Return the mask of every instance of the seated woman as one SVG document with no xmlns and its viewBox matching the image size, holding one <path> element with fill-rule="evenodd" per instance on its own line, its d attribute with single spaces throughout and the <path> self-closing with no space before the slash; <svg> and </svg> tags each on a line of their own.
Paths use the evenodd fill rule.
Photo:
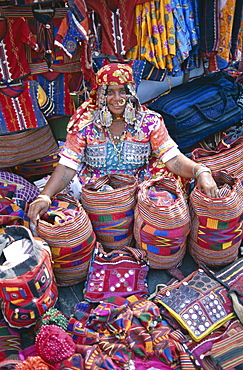
<svg viewBox="0 0 243 370">
<path fill-rule="evenodd" d="M 156 158 L 164 163 L 170 172 L 185 178 L 196 178 L 198 188 L 210 197 L 217 197 L 218 190 L 209 168 L 195 163 L 180 152 L 175 142 L 170 138 L 161 116 L 141 105 L 136 94 L 132 72 L 132 68 L 128 65 L 119 63 L 112 63 L 101 68 L 96 75 L 96 86 L 90 93 L 90 97 L 77 110 L 68 124 L 66 142 L 58 165 L 51 176 L 41 194 L 30 206 L 28 214 L 31 221 L 36 225 L 36 219 L 47 211 L 52 197 L 57 193 L 63 190 L 70 182 L 77 172 L 83 184 L 105 174 L 119 172 L 137 176 L 140 181 L 150 177 L 151 171 L 151 157 Z"/>
</svg>

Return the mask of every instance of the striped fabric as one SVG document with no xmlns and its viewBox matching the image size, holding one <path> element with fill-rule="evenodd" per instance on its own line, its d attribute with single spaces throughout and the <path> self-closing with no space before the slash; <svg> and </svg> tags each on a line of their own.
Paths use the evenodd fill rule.
<svg viewBox="0 0 243 370">
<path fill-rule="evenodd" d="M 52 173 L 57 165 L 59 161 L 59 153 L 60 149 L 57 149 L 57 150 L 50 154 L 46 156 L 14 166 L 13 170 L 16 174 L 21 176 L 28 180 L 31 180 L 32 178 L 41 177 L 45 176 Z"/>
<path fill-rule="evenodd" d="M 143 182 L 140 187 L 137 204 L 135 209 L 134 230 L 134 236 L 137 243 L 138 247 L 146 250 L 151 268 L 158 269 L 163 269 L 172 268 L 180 264 L 184 256 L 186 249 L 186 242 L 190 229 L 190 218 L 187 204 L 177 180 L 171 177 L 162 177 L 149 181 Z M 172 193 L 177 197 L 174 202 L 170 204 L 158 205 L 153 202 L 148 195 L 149 189 L 153 184 L 159 188 L 164 189 Z"/>
<path fill-rule="evenodd" d="M 135 194 L 137 187 L 137 182 L 134 176 L 123 174 L 109 174 L 99 178 L 92 184 L 84 185 L 82 193 L 82 204 L 90 219 L 98 241 L 105 247 L 112 248 L 127 246 L 131 243 L 133 232 L 133 228 L 135 200 Z M 107 191 L 96 191 L 103 185 L 109 185 L 114 189 Z"/>
<path fill-rule="evenodd" d="M 208 150 L 201 148 L 196 148 L 192 153 L 192 160 L 198 163 L 202 163 L 209 167 L 213 171 L 227 170 L 228 172 L 233 174 L 243 180 L 243 169 L 242 165 L 243 161 L 243 136 L 238 137 L 236 141 L 230 144 L 225 144 L 222 138 L 220 148 L 219 150 Z"/>
<path fill-rule="evenodd" d="M 189 246 L 189 250 L 194 259 L 199 263 L 204 263 L 209 266 L 224 266 L 234 261 L 238 255 L 238 250 L 242 240 L 243 234 L 243 222 L 242 218 L 243 200 L 243 188 L 239 179 L 233 177 L 225 172 L 218 172 L 213 175 L 219 187 L 219 198 L 211 198 L 203 194 L 195 187 L 189 198 L 190 213 L 191 211 L 192 227 L 188 242 Z"/>
<path fill-rule="evenodd" d="M 0 159 L 0 168 L 4 168 L 13 166 L 33 160 L 37 159 L 50 154 L 57 150 L 58 146 L 49 126 L 48 125 L 43 127 L 34 129 L 30 129 L 22 132 L 14 133 L 8 135 L 4 135 L 0 136 L 0 150 L 1 154 Z"/>
<path fill-rule="evenodd" d="M 59 193 L 54 199 L 49 209 L 38 222 L 37 231 L 39 235 L 47 242 L 51 249 L 54 263 L 53 268 L 58 286 L 70 286 L 78 283 L 86 279 L 92 252 L 96 239 L 91 223 L 86 213 L 80 204 L 75 198 L 68 195 Z"/>
</svg>

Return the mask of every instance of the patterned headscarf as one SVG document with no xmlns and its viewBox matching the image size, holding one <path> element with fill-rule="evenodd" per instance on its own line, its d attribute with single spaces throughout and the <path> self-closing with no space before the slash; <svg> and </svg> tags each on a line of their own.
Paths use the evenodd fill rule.
<svg viewBox="0 0 243 370">
<path fill-rule="evenodd" d="M 71 118 L 67 127 L 67 132 L 73 132 L 78 131 L 91 121 L 93 117 L 95 112 L 99 109 L 101 109 L 105 98 L 104 94 L 106 90 L 106 86 L 111 85 L 126 85 L 128 88 L 130 94 L 138 101 L 135 88 L 135 83 L 133 77 L 133 72 L 132 68 L 128 64 L 116 63 L 112 63 L 104 66 L 96 73 L 95 87 L 91 90 L 89 98 L 79 107 L 75 113 Z"/>
</svg>

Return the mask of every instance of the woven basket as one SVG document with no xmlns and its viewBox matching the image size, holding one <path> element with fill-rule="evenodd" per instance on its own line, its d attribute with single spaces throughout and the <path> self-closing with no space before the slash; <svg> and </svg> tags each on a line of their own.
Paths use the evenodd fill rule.
<svg viewBox="0 0 243 370">
<path fill-rule="evenodd" d="M 150 268 L 159 269 L 163 269 L 172 268 L 181 264 L 183 258 L 186 250 L 186 242 L 190 229 L 190 219 L 188 207 L 179 183 L 175 178 L 169 177 L 162 177 L 149 181 L 143 182 L 140 186 L 137 203 L 135 210 L 134 225 L 134 236 L 137 243 L 138 247 L 146 250 L 148 258 L 150 264 Z M 153 184 L 160 188 L 168 191 L 177 196 L 173 203 L 165 205 L 158 205 L 153 202 L 148 195 L 149 189 Z"/>
<path fill-rule="evenodd" d="M 214 173 L 214 177 L 219 187 L 219 198 L 211 198 L 203 194 L 195 187 L 190 195 L 189 202 L 190 213 L 191 213 L 192 226 L 188 241 L 190 253 L 198 263 L 203 263 L 209 266 L 224 266 L 234 261 L 238 256 L 238 250 L 242 240 L 242 231 L 243 188 L 239 179 L 225 172 L 221 171 Z M 225 185 L 229 185 L 230 189 L 226 189 Z"/>
<path fill-rule="evenodd" d="M 75 198 L 65 194 L 57 194 L 48 211 L 43 215 L 41 220 L 39 220 L 37 228 L 38 235 L 46 241 L 50 247 L 52 252 L 52 256 L 54 263 L 53 268 L 58 286 L 71 286 L 85 280 L 87 275 L 91 257 L 96 238 L 90 221 L 86 213 L 79 202 Z"/>
<path fill-rule="evenodd" d="M 136 200 L 135 196 L 137 187 L 137 182 L 134 176 L 122 174 L 110 174 L 98 178 L 93 184 L 84 185 L 81 198 L 83 206 L 87 213 L 92 223 L 98 241 L 104 246 L 110 248 L 129 246 L 131 242 L 133 235 L 134 209 Z M 113 190 L 105 191 L 96 191 L 103 185 L 108 185 L 112 186 Z"/>
</svg>

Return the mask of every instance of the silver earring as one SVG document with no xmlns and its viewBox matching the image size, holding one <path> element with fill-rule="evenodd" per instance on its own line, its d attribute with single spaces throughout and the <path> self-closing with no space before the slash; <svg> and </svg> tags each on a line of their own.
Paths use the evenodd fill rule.
<svg viewBox="0 0 243 370">
<path fill-rule="evenodd" d="M 105 104 L 100 111 L 100 113 L 99 114 L 102 126 L 109 127 L 111 126 L 112 122 L 112 115 L 110 111 L 109 110 Z"/>
<path fill-rule="evenodd" d="M 136 116 L 135 109 L 133 106 L 132 102 L 130 101 L 128 101 L 125 108 L 124 113 L 124 118 L 126 123 L 129 124 L 133 125 L 135 120 L 136 120 Z"/>
</svg>

